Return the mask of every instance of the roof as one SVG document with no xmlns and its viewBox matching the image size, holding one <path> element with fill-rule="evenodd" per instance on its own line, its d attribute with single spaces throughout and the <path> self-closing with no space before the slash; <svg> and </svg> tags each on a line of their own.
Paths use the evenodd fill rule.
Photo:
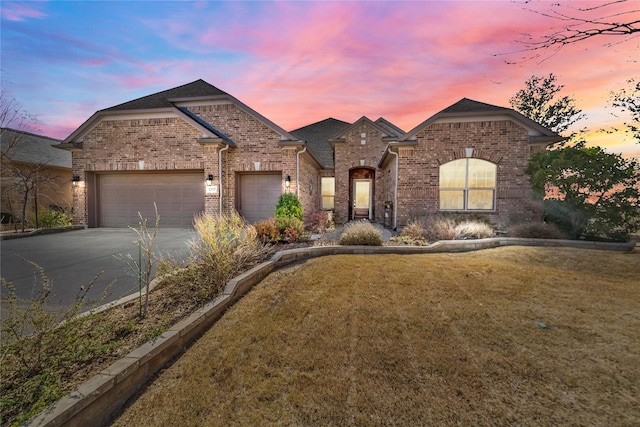
<svg viewBox="0 0 640 427">
<path fill-rule="evenodd" d="M 184 119 L 209 137 L 218 137 L 228 142 L 232 141 L 218 130 L 211 124 L 180 108 L 182 102 L 193 101 L 202 101 L 221 100 L 230 102 L 280 135 L 281 141 L 291 141 L 296 139 L 291 134 L 234 97 L 201 79 L 190 83 L 143 97 L 105 109 L 96 112 L 68 137 L 64 140 L 65 146 L 81 141 L 83 136 L 106 116 L 141 113 L 150 114 L 154 113 L 173 114 Z"/>
<path fill-rule="evenodd" d="M 142 110 L 172 107 L 175 105 L 169 100 L 178 99 L 213 96 L 218 97 L 228 95 L 227 93 L 201 79 L 193 82 L 157 93 L 146 96 L 105 109 L 100 111 Z"/>
<path fill-rule="evenodd" d="M 351 124 L 347 122 L 332 118 L 328 118 L 323 120 L 297 129 L 290 132 L 290 134 L 299 139 L 307 142 L 307 145 L 321 163 L 323 168 L 334 168 L 333 150 L 328 141 L 342 134 Z"/>
<path fill-rule="evenodd" d="M 62 142 L 57 139 L 9 128 L 2 128 L 0 135 L 0 144 L 2 153 L 6 153 L 7 157 L 11 160 L 17 162 L 36 164 L 71 169 L 72 165 L 71 156 L 70 152 L 55 148 L 54 145 L 58 145 Z"/>
<path fill-rule="evenodd" d="M 406 133 L 406 132 L 397 126 L 382 117 L 380 117 L 374 122 L 385 129 L 390 136 L 393 136 L 400 137 Z"/>
<path fill-rule="evenodd" d="M 557 142 L 565 139 L 558 134 L 512 109 L 484 103 L 466 98 L 464 98 L 459 101 L 444 109 L 429 118 L 404 135 L 400 140 L 403 141 L 414 139 L 416 134 L 423 129 L 433 123 L 439 120 L 449 118 L 461 118 L 479 116 L 510 116 L 508 117 L 530 131 L 529 132 L 531 142 L 541 141 L 540 137 L 544 137 L 545 143 Z"/>
</svg>

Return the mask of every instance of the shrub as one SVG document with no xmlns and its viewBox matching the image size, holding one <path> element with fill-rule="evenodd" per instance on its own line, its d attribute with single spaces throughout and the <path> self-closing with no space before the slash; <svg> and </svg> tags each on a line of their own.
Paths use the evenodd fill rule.
<svg viewBox="0 0 640 427">
<path fill-rule="evenodd" d="M 4 224 L 8 224 L 12 222 L 12 214 L 7 212 L 1 212 L 0 215 L 0 223 Z"/>
<path fill-rule="evenodd" d="M 365 220 L 361 220 L 347 224 L 339 238 L 338 243 L 341 245 L 359 245 L 380 246 L 383 244 L 381 232 L 374 226 Z"/>
<path fill-rule="evenodd" d="M 455 239 L 461 240 L 486 238 L 493 237 L 495 233 L 491 226 L 483 222 L 471 221 L 466 221 L 456 225 L 454 229 L 456 234 Z"/>
<path fill-rule="evenodd" d="M 417 240 L 421 234 L 423 240 L 429 241 L 448 240 L 473 239 L 491 237 L 495 235 L 493 229 L 485 217 L 474 217 L 447 215 L 434 215 L 423 219 L 410 222 L 401 234 L 409 236 Z"/>
<path fill-rule="evenodd" d="M 246 224 L 238 214 L 234 214 L 217 216 L 204 214 L 195 217 L 194 225 L 198 236 L 191 242 L 192 258 L 195 264 L 191 273 L 203 288 L 202 295 L 203 299 L 213 297 L 221 291 L 229 280 L 241 271 L 265 259 L 270 253 L 270 249 L 265 246 L 258 237 L 256 230 L 253 226 Z"/>
<path fill-rule="evenodd" d="M 532 238 L 555 239 L 566 239 L 567 235 L 554 224 L 539 222 L 534 222 L 530 223 L 523 223 L 512 226 L 507 230 L 507 234 L 509 237 Z"/>
<path fill-rule="evenodd" d="M 301 204 L 297 196 L 293 193 L 283 193 L 279 198 L 275 208 L 275 218 L 296 218 L 302 220 L 303 216 Z"/>
<path fill-rule="evenodd" d="M 416 220 L 412 220 L 401 230 L 401 236 L 408 238 L 414 241 L 417 240 L 426 240 L 425 235 L 426 235 L 426 231 L 421 222 Z"/>
<path fill-rule="evenodd" d="M 305 232 L 304 228 L 304 224 L 301 219 L 296 218 L 288 217 L 276 218 L 276 225 L 282 237 L 284 237 L 287 241 L 292 242 L 296 242 L 303 236 Z"/>
<path fill-rule="evenodd" d="M 270 218 L 256 223 L 253 225 L 256 231 L 258 238 L 264 243 L 277 242 L 281 235 L 276 223 L 276 218 Z"/>
<path fill-rule="evenodd" d="M 328 211 L 320 211 L 313 214 L 311 218 L 312 228 L 315 232 L 322 233 L 334 227 L 330 212 Z"/>
<path fill-rule="evenodd" d="M 66 213 L 58 209 L 43 209 L 39 210 L 38 217 L 38 222 L 37 226 L 45 228 L 56 227 L 61 227 L 68 226 L 72 224 L 71 217 Z M 35 217 L 35 213 L 28 214 L 30 224 L 36 224 Z"/>
<path fill-rule="evenodd" d="M 70 379 L 71 373 L 79 367 L 91 364 L 93 360 L 111 352 L 120 343 L 112 338 L 115 327 L 104 315 L 94 313 L 86 316 L 78 316 L 89 302 L 86 297 L 95 280 L 82 292 L 71 306 L 59 311 L 51 310 L 49 298 L 52 293 L 53 283 L 36 264 L 31 263 L 37 271 L 38 294 L 27 300 L 20 299 L 11 283 L 2 280 L 2 324 L 0 336 L 0 352 L 1 356 L 0 371 L 0 393 L 2 400 L 0 407 L 0 417 L 3 425 L 18 425 L 46 408 L 65 394 L 65 385 Z M 90 308 L 94 308 L 105 298 L 106 292 L 99 301 L 94 301 Z"/>
<path fill-rule="evenodd" d="M 423 246 L 427 244 L 426 240 L 422 239 L 415 239 L 412 237 L 404 235 L 398 235 L 400 236 L 395 236 L 391 238 L 391 242 L 393 242 L 397 245 L 408 245 Z"/>
<path fill-rule="evenodd" d="M 424 230 L 424 236 L 428 241 L 449 240 L 457 239 L 457 233 L 455 229 L 456 222 L 453 218 L 437 215 L 438 216 L 429 217 L 421 222 L 421 224 Z"/>
</svg>

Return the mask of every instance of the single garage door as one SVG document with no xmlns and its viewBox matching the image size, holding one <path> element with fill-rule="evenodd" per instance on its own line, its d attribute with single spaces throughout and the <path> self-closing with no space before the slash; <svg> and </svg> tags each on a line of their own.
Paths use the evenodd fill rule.
<svg viewBox="0 0 640 427">
<path fill-rule="evenodd" d="M 154 202 L 156 203 L 160 220 L 159 227 L 193 227 L 193 219 L 196 214 L 204 211 L 204 187 L 203 172 L 196 173 L 128 174 L 107 174 L 99 176 L 99 197 L 100 227 L 125 227 L 129 226 L 137 227 L 139 221 L 138 212 L 141 213 L 151 227 L 155 224 Z"/>
<path fill-rule="evenodd" d="M 276 174 L 242 174 L 238 176 L 240 183 L 239 187 L 240 191 L 238 211 L 248 222 L 252 223 L 269 218 L 274 217 L 274 210 L 282 190 L 282 176 L 280 172 Z"/>
</svg>

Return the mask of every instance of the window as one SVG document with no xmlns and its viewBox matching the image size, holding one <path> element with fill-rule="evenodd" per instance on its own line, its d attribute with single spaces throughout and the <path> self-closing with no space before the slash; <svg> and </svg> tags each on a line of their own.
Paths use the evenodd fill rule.
<svg viewBox="0 0 640 427">
<path fill-rule="evenodd" d="M 321 208 L 328 210 L 334 208 L 335 182 L 335 177 L 321 177 Z"/>
<path fill-rule="evenodd" d="M 452 161 L 440 166 L 439 178 L 440 196 L 440 210 L 495 210 L 495 195 L 497 168 L 495 164 L 484 160 L 472 158 L 465 158 Z"/>
</svg>

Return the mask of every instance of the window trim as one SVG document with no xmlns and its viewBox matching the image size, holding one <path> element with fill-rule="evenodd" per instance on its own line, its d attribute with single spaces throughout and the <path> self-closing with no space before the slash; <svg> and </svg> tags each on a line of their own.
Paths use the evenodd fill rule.
<svg viewBox="0 0 640 427">
<path fill-rule="evenodd" d="M 465 160 L 465 183 L 464 187 L 442 187 L 438 186 L 438 210 L 446 212 L 495 212 L 497 209 L 497 164 L 484 159 L 472 158 L 458 158 L 440 165 L 438 178 L 440 181 L 441 175 L 441 168 L 447 164 L 461 160 Z M 495 184 L 493 187 L 469 187 L 469 159 L 474 159 L 489 163 L 495 167 L 495 176 L 494 180 Z M 476 190 L 492 191 L 493 193 L 491 209 L 469 209 L 468 206 L 469 190 L 475 191 Z M 445 209 L 441 208 L 441 191 L 463 191 L 463 209 Z"/>
</svg>

